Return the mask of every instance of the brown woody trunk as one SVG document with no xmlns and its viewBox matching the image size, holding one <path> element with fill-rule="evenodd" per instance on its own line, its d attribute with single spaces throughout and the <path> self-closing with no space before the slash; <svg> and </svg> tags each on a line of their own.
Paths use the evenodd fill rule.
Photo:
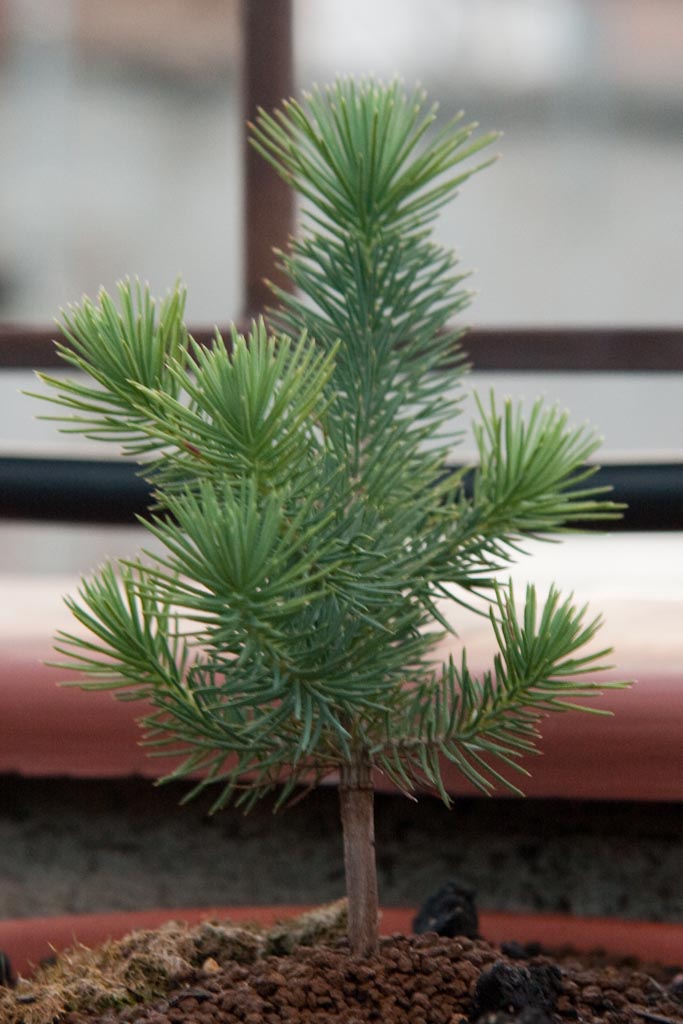
<svg viewBox="0 0 683 1024">
<path fill-rule="evenodd" d="M 365 752 L 361 752 L 354 762 L 342 767 L 340 785 L 340 797 L 343 834 L 346 883 L 348 902 L 348 934 L 352 955 L 369 956 L 377 952 L 379 941 L 379 912 L 375 854 L 373 793 L 370 766 Z"/>
</svg>

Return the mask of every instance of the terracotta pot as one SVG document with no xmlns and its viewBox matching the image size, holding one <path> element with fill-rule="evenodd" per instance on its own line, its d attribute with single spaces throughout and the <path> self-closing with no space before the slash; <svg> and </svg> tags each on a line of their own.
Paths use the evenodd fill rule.
<svg viewBox="0 0 683 1024">
<path fill-rule="evenodd" d="M 542 758 L 529 758 L 525 763 L 532 775 L 522 783 L 527 796 L 587 800 L 680 801 L 683 773 L 683 635 L 680 630 L 683 601 L 614 601 L 601 604 L 607 623 L 605 641 L 615 644 L 622 676 L 638 680 L 632 689 L 612 692 L 590 704 L 615 712 L 611 718 L 574 712 L 552 715 L 542 724 Z M 140 744 L 140 732 L 134 718 L 144 715 L 145 705 L 119 702 L 109 693 L 88 693 L 56 686 L 66 674 L 43 664 L 51 655 L 48 638 L 55 625 L 72 628 L 68 619 L 38 608 L 32 617 L 20 589 L 7 595 L 7 607 L 14 605 L 12 635 L 0 633 L 0 691 L 3 695 L 0 722 L 0 774 L 105 778 L 139 775 L 153 777 L 172 768 L 172 760 L 150 759 Z M 477 622 L 464 637 L 473 671 L 490 664 L 490 638 L 486 622 Z M 475 792 L 448 762 L 444 766 L 445 787 L 455 796 Z M 447 658 L 452 639 L 435 653 Z"/>
<path fill-rule="evenodd" d="M 612 719 L 576 713 L 551 715 L 542 726 L 542 759 L 528 759 L 531 775 L 523 784 L 528 796 L 577 799 L 679 801 L 683 795 L 683 632 L 683 591 L 679 556 L 683 543 L 675 534 L 572 535 L 561 545 L 530 543 L 531 556 L 510 569 L 518 595 L 531 578 L 543 594 L 553 580 L 605 619 L 599 643 L 614 646 L 615 676 L 637 680 L 633 689 L 609 693 L 593 705 L 614 711 Z M 52 655 L 50 639 L 58 629 L 73 631 L 79 628 L 63 602 L 64 593 L 75 593 L 80 582 L 73 576 L 39 576 L 0 574 L 0 690 L 3 696 L 0 723 L 0 772 L 35 776 L 124 777 L 139 773 L 149 777 L 170 769 L 169 761 L 150 760 L 139 744 L 140 733 L 133 718 L 144 713 L 143 705 L 117 702 L 109 693 L 83 693 L 55 686 L 66 674 L 43 665 Z M 461 642 L 467 646 L 469 667 L 475 672 L 490 666 L 494 648 L 489 621 L 443 604 L 441 611 L 454 619 L 460 639 L 447 638 L 435 652 L 437 659 L 459 654 Z M 450 765 L 445 766 L 445 782 L 454 795 L 473 792 Z"/>
<path fill-rule="evenodd" d="M 26 977 L 41 959 L 78 942 L 93 947 L 111 938 L 116 939 L 135 929 L 157 927 L 167 920 L 178 920 L 193 924 L 206 919 L 228 919 L 234 922 L 254 922 L 266 925 L 311 908 L 298 906 L 244 907 L 160 909 L 0 921 L 0 949 L 9 956 L 14 970 Z M 538 941 L 545 947 L 558 949 L 569 946 L 583 952 L 599 949 L 611 954 L 636 957 L 645 961 L 673 964 L 680 962 L 683 945 L 683 924 L 663 923 L 558 915 L 483 912 L 479 914 L 481 935 L 492 942 L 515 940 L 522 943 Z M 382 913 L 381 930 L 383 934 L 410 933 L 415 910 L 388 907 Z"/>
</svg>

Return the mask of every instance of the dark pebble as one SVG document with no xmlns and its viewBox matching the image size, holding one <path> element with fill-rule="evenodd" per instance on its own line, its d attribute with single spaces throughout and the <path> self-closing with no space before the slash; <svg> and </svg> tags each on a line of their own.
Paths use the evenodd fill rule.
<svg viewBox="0 0 683 1024">
<path fill-rule="evenodd" d="M 529 1010 L 528 1024 L 541 1024 L 541 1019 L 551 1012 L 561 991 L 561 973 L 554 964 L 537 964 L 527 967 L 497 961 L 493 966 L 481 974 L 476 986 L 473 1004 L 472 1018 L 478 1020 L 491 1014 L 512 1014 L 521 1022 L 523 1012 Z"/>
<path fill-rule="evenodd" d="M 478 934 L 478 918 L 475 902 L 475 891 L 453 879 L 444 884 L 423 903 L 413 922 L 413 931 L 417 934 L 435 932 L 439 935 L 452 938 L 462 936 L 475 939 Z"/>
</svg>

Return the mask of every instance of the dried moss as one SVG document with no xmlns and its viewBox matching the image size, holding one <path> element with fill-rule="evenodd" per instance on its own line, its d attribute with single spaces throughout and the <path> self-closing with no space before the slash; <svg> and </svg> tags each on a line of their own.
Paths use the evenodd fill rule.
<svg viewBox="0 0 683 1024">
<path fill-rule="evenodd" d="M 54 962 L 39 967 L 31 979 L 20 979 L 14 989 L 0 989 L 0 1024 L 57 1024 L 68 1011 L 90 1008 L 97 1011 L 151 1001 L 164 995 L 174 980 L 194 968 L 204 968 L 208 973 L 231 962 L 252 963 L 261 956 L 291 951 L 295 946 L 329 942 L 344 934 L 346 926 L 346 901 L 342 900 L 266 929 L 256 926 L 237 926 L 229 922 L 207 921 L 192 927 L 171 920 L 158 929 L 134 931 L 118 941 L 111 941 L 94 950 L 78 945 L 61 953 Z"/>
<path fill-rule="evenodd" d="M 281 922 L 269 929 L 266 934 L 266 955 L 287 955 L 297 946 L 327 945 L 346 935 L 348 919 L 347 900 L 343 899 L 314 909 L 293 919 Z"/>
</svg>

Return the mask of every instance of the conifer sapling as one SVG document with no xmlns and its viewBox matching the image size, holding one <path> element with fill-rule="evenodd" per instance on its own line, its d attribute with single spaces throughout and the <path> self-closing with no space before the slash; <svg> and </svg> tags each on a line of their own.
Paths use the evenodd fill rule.
<svg viewBox="0 0 683 1024">
<path fill-rule="evenodd" d="M 298 790 L 334 775 L 339 781 L 352 950 L 363 955 L 376 949 L 378 921 L 373 825 L 373 778 L 379 771 L 406 795 L 427 788 L 449 803 L 440 772 L 449 760 L 484 794 L 524 770 L 518 760 L 535 749 L 539 719 L 600 692 L 590 675 L 602 670 L 605 651 L 585 653 L 599 626 L 553 588 L 542 602 L 530 586 L 520 610 L 502 573 L 525 541 L 616 514 L 616 505 L 600 500 L 585 462 L 598 445 L 590 431 L 570 428 L 564 413 L 535 404 L 527 416 L 511 401 L 481 403 L 475 434 L 479 461 L 467 490 L 461 473 L 447 472 L 466 368 L 452 321 L 470 299 L 453 253 L 434 243 L 431 230 L 437 212 L 480 166 L 476 158 L 494 140 L 458 118 L 438 129 L 422 95 L 371 81 L 343 80 L 256 119 L 251 142 L 303 199 L 303 232 L 279 258 L 293 291 L 273 289 L 279 306 L 248 332 L 203 348 L 186 334 L 180 285 L 158 304 L 140 284 L 121 283 L 118 306 L 104 291 L 64 313 L 61 356 L 86 378 L 42 378 L 55 390 L 49 399 L 64 408 L 62 429 L 118 443 L 153 487 L 154 505 L 143 522 L 162 552 L 103 566 L 67 603 L 87 633 L 59 633 L 56 647 L 84 689 L 114 689 L 122 699 L 147 699 L 153 708 L 142 720 L 148 745 L 178 760 L 168 779 L 196 779 L 188 798 L 216 784 L 215 810 L 234 801 L 247 810 L 274 790 L 280 807 Z M 479 678 L 470 673 L 465 654 L 438 665 L 431 651 L 458 616 L 442 612 L 444 599 L 465 611 L 474 595 L 485 595 L 498 649 L 492 668 Z"/>
</svg>

